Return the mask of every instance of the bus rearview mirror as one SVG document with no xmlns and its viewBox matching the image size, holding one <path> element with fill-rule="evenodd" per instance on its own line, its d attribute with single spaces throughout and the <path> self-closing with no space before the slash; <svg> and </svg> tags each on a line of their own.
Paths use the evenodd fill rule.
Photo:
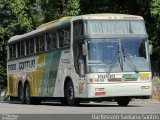
<svg viewBox="0 0 160 120">
<path fill-rule="evenodd" d="M 80 63 L 79 68 L 79 73 L 81 77 L 85 76 L 84 63 Z"/>
<path fill-rule="evenodd" d="M 149 42 L 149 54 L 152 55 L 153 51 L 153 47 L 152 43 Z"/>
<path fill-rule="evenodd" d="M 87 49 L 85 44 L 83 44 L 82 47 L 83 56 L 86 56 L 87 54 Z"/>
</svg>

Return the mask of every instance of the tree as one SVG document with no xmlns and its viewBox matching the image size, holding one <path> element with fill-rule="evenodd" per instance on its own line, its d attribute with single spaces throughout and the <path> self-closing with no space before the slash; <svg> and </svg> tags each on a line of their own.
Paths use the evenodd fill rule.
<svg viewBox="0 0 160 120">
<path fill-rule="evenodd" d="M 154 47 L 153 56 L 152 54 L 153 61 L 152 63 L 154 68 L 156 68 L 155 72 L 156 71 L 157 72 L 159 71 L 160 73 L 160 59 L 159 61 L 160 55 L 160 1 L 158 0 L 153 0 L 151 4 L 151 13 L 153 17 L 155 20 L 154 24 L 156 25 L 153 27 L 154 34 L 153 32 L 154 35 L 152 39 L 152 40 Z"/>
</svg>

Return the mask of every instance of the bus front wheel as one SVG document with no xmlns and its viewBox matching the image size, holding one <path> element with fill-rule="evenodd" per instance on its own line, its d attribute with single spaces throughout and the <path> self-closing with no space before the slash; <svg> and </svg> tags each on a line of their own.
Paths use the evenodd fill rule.
<svg viewBox="0 0 160 120">
<path fill-rule="evenodd" d="M 121 106 L 127 106 L 131 100 L 130 98 L 125 97 L 123 98 L 118 98 L 117 101 L 118 105 Z"/>
<path fill-rule="evenodd" d="M 78 99 L 75 98 L 75 96 L 73 84 L 71 81 L 69 81 L 66 86 L 66 90 L 65 88 L 66 95 L 65 95 L 67 99 L 68 105 L 75 106 L 73 105 L 78 105 L 79 103 Z"/>
</svg>

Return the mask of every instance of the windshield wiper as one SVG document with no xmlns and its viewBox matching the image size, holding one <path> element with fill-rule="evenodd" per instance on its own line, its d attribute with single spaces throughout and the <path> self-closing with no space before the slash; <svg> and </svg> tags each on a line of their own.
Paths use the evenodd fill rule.
<svg viewBox="0 0 160 120">
<path fill-rule="evenodd" d="M 114 67 L 117 62 L 117 60 L 120 64 L 120 60 L 118 60 L 120 57 L 120 45 L 118 45 L 118 49 L 114 57 L 110 67 L 109 68 L 107 74 L 108 72 L 108 77 L 110 73 Z"/>
<path fill-rule="evenodd" d="M 126 62 L 130 68 L 132 70 L 136 72 L 137 74 L 139 72 L 136 66 L 130 57 L 129 54 L 127 54 L 125 50 L 123 45 L 122 44 L 122 49 L 124 61 L 125 61 L 125 58 L 129 59 L 128 60 L 128 62 Z"/>
</svg>

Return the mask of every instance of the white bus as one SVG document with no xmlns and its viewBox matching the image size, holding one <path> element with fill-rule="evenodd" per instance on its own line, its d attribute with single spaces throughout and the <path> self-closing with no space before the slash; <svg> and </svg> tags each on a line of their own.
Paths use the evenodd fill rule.
<svg viewBox="0 0 160 120">
<path fill-rule="evenodd" d="M 132 98 L 140 98 L 145 99 L 150 97 L 152 92 L 152 86 L 150 56 L 152 50 L 148 38 L 143 18 L 139 16 L 120 14 L 92 14 L 88 15 L 84 15 L 72 17 L 65 17 L 55 21 L 42 25 L 35 30 L 26 34 L 13 36 L 8 42 L 8 55 L 7 70 L 8 90 L 8 94 L 11 100 L 17 98 L 23 103 L 30 104 L 39 103 L 43 100 L 60 100 L 63 104 L 76 105 L 81 102 L 98 101 L 116 101 L 121 106 L 127 106 Z"/>
</svg>

